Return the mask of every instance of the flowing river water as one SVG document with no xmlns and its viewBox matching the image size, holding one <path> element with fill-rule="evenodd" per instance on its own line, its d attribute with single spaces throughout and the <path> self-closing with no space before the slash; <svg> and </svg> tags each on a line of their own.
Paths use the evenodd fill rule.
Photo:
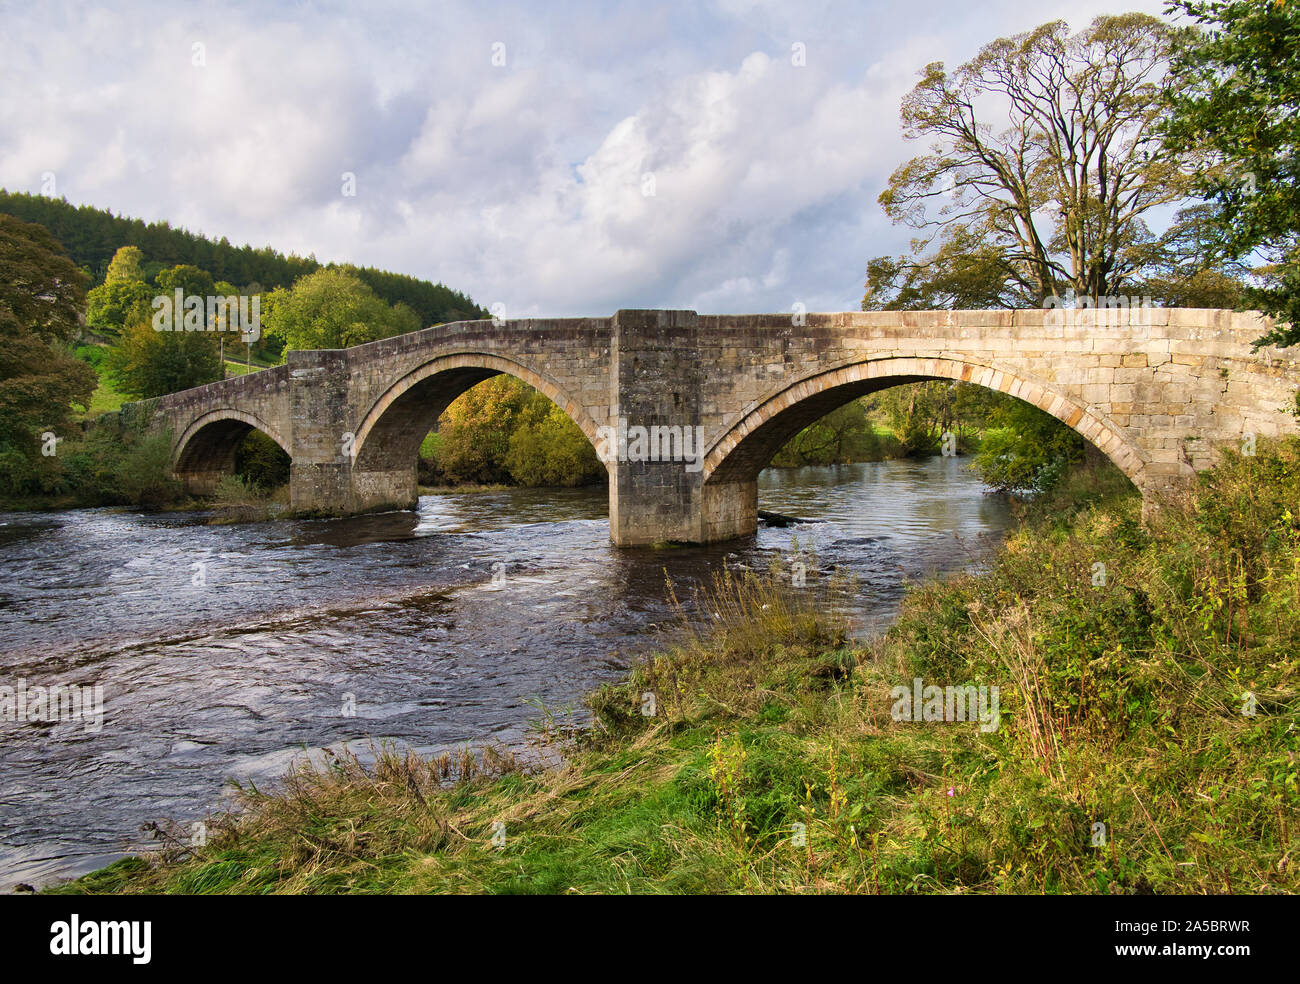
<svg viewBox="0 0 1300 984">
<path fill-rule="evenodd" d="M 85 721 L 0 721 L 0 891 L 84 873 L 148 843 L 138 829 L 147 821 L 191 823 L 219 806 L 227 779 L 272 784 L 304 750 L 392 741 L 427 752 L 492 741 L 520 746 L 540 710 L 573 708 L 580 723 L 582 694 L 615 678 L 676 619 L 664 586 L 667 573 L 682 596 L 725 564 L 766 570 L 774 552 L 789 558 L 793 539 L 817 552 L 816 571 L 844 568 L 857 578 L 850 604 L 856 632 L 876 632 L 893 617 L 908 579 L 979 566 L 1012 521 L 1007 503 L 986 493 L 960 457 L 763 472 L 759 481 L 759 508 L 817 522 L 762 530 L 749 540 L 697 549 L 619 550 L 609 543 L 605 490 L 520 490 L 424 496 L 417 510 L 341 520 L 212 525 L 203 513 L 141 514 L 111 510 L 0 514 L 0 686 L 102 685 L 105 715 L 97 731 Z"/>
</svg>

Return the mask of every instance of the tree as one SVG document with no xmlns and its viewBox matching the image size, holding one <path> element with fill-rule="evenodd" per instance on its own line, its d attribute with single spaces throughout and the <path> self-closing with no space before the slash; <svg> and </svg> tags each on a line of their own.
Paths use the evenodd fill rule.
<svg viewBox="0 0 1300 984">
<path fill-rule="evenodd" d="M 986 485 L 1001 492 L 1039 492 L 1048 490 L 1060 479 L 1070 465 L 1082 459 L 1086 451 L 1086 440 L 1055 417 L 1023 401 L 1008 398 L 994 409 L 989 420 L 990 427 L 975 456 L 973 467 Z"/>
<path fill-rule="evenodd" d="M 8 495 L 48 489 L 50 483 L 57 480 L 58 441 L 50 442 L 45 435 L 54 434 L 58 438 L 66 437 L 71 429 L 71 405 L 87 406 L 98 380 L 93 369 L 25 328 L 4 300 L 0 303 L 0 486 Z"/>
<path fill-rule="evenodd" d="M 206 298 L 215 294 L 215 284 L 213 276 L 205 270 L 191 264 L 181 264 L 159 272 L 154 279 L 159 293 L 170 295 L 178 288 L 182 291 L 182 295 Z"/>
<path fill-rule="evenodd" d="M 118 342 L 109 352 L 106 362 L 119 390 L 131 399 L 146 399 L 164 395 L 215 381 L 224 377 L 224 367 L 220 364 L 216 333 L 202 331 L 156 331 L 148 318 L 129 324 Z"/>
<path fill-rule="evenodd" d="M 510 448 L 510 437 L 516 429 L 533 390 L 520 380 L 501 374 L 470 388 L 449 405 L 439 421 L 437 462 L 442 472 L 454 481 L 487 484 L 505 483 L 510 480 L 506 458 Z"/>
<path fill-rule="evenodd" d="M 146 279 L 143 271 L 144 253 L 136 246 L 123 246 L 118 249 L 110 262 L 105 279 L 105 283 L 129 281 L 141 282 Z"/>
<path fill-rule="evenodd" d="M 560 408 L 540 394 L 533 391 L 540 401 L 532 400 L 531 413 L 524 414 L 534 419 L 525 419 L 509 438 L 505 464 L 514 483 L 525 486 L 576 486 L 595 482 L 608 475 L 591 443 L 576 424 Z"/>
<path fill-rule="evenodd" d="M 851 401 L 832 411 L 798 433 L 777 452 L 770 463 L 776 467 L 840 464 L 875 457 L 878 449 L 875 432 L 867 416 L 863 400 Z"/>
<path fill-rule="evenodd" d="M 127 324 L 149 317 L 151 310 L 151 301 L 157 292 L 144 281 L 124 280 L 105 283 L 87 292 L 86 309 L 86 322 L 88 328 L 107 336 L 118 336 Z"/>
<path fill-rule="evenodd" d="M 85 302 L 85 278 L 58 241 L 42 226 L 0 213 L 0 303 L 4 303 L 22 328 L 47 342 L 71 342 L 81 330 L 81 315 Z"/>
<path fill-rule="evenodd" d="M 136 307 L 126 312 L 131 316 L 105 361 L 119 390 L 132 399 L 148 399 L 201 385 L 224 378 L 224 367 L 221 363 L 215 326 L 207 325 L 205 303 L 202 330 L 184 330 L 182 311 L 173 311 L 173 330 L 156 330 L 153 324 L 153 310 Z M 185 297 L 206 298 L 215 294 L 215 285 L 211 273 L 189 264 L 181 264 L 158 272 L 154 293 L 171 298 L 178 288 Z"/>
<path fill-rule="evenodd" d="M 1164 154 L 1157 128 L 1162 110 L 1160 98 L 1168 58 L 1185 31 L 1143 14 L 1097 17 L 1087 29 L 1072 36 L 1062 20 L 986 45 L 975 58 L 950 75 L 939 61 L 926 66 L 921 80 L 902 103 L 901 118 L 907 139 L 932 138 L 930 151 L 899 166 L 879 200 L 891 219 L 922 231 L 910 258 L 874 259 L 864 308 L 948 302 L 1036 307 L 1067 290 L 1092 298 L 1117 294 L 1158 266 L 1170 247 L 1167 237 L 1153 234 L 1145 222 L 1149 213 L 1187 200 L 1193 180 L 1185 170 L 1196 167 L 1204 155 L 1192 148 L 1179 155 Z M 993 121 L 1004 118 L 1010 125 L 995 129 Z M 926 255 L 938 236 L 938 250 Z"/>
<path fill-rule="evenodd" d="M 80 330 L 80 310 L 84 302 L 84 278 L 56 240 L 42 227 L 0 213 L 0 472 L 10 493 L 41 490 L 57 479 L 57 439 L 51 444 L 45 435 L 66 436 L 71 427 L 72 404 L 87 406 L 98 380 L 94 370 L 68 353 L 64 348 Z"/>
<path fill-rule="evenodd" d="M 968 225 L 955 224 L 940 232 L 938 247 L 931 255 L 914 258 L 881 256 L 868 261 L 866 290 L 862 304 L 863 310 L 996 309 L 1027 307 L 1038 302 L 992 236 Z"/>
<path fill-rule="evenodd" d="M 104 283 L 91 289 L 86 295 L 86 321 L 88 327 L 103 334 L 117 337 L 127 324 L 148 316 L 151 310 L 151 300 L 156 292 L 144 278 L 144 255 L 138 247 L 124 246 L 117 251 L 109 265 L 107 276 Z"/>
<path fill-rule="evenodd" d="M 1207 166 L 1195 176 L 1197 190 L 1211 202 L 1215 254 L 1233 261 L 1257 255 L 1264 261 L 1258 272 L 1263 282 L 1243 290 L 1241 301 L 1279 319 L 1274 328 L 1256 343 L 1285 346 L 1300 343 L 1300 112 L 1300 3 L 1277 0 L 1174 0 L 1169 9 L 1190 16 L 1200 27 L 1183 35 L 1164 103 L 1169 115 L 1164 129 L 1165 144 L 1173 155 L 1192 150 L 1208 154 Z"/>
<path fill-rule="evenodd" d="M 946 432 L 952 432 L 961 446 L 972 433 L 985 425 L 994 408 L 1011 398 L 982 386 L 942 380 L 893 386 L 867 398 L 867 409 L 881 414 L 893 432 L 903 456 L 935 453 Z"/>
<path fill-rule="evenodd" d="M 268 333 L 285 341 L 285 350 L 312 349 L 338 349 L 417 330 L 421 327 L 418 317 L 404 303 L 389 307 L 352 269 L 339 267 L 324 269 L 302 277 L 290 289 L 278 288 L 267 295 L 263 317 Z"/>
</svg>

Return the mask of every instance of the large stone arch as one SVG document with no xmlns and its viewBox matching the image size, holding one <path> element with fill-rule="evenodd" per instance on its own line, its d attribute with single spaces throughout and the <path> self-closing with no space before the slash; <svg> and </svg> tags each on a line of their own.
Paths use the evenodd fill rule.
<svg viewBox="0 0 1300 984">
<path fill-rule="evenodd" d="M 224 407 L 203 413 L 190 422 L 174 443 L 171 458 L 173 471 L 190 493 L 205 494 L 214 490 L 222 476 L 233 473 L 236 453 L 240 443 L 249 432 L 255 429 L 267 435 L 287 454 L 292 454 L 288 443 L 275 427 L 254 414 L 231 407 Z"/>
<path fill-rule="evenodd" d="M 1045 383 L 1005 369 L 952 358 L 885 357 L 853 363 L 807 377 L 779 389 L 741 415 L 719 437 L 707 452 L 703 469 L 705 486 L 751 484 L 780 447 L 806 426 L 852 399 L 895 385 L 938 379 L 948 379 L 986 386 L 1025 401 L 1057 417 L 1104 453 L 1139 489 L 1143 488 L 1146 462 L 1139 450 L 1116 424 Z"/>
<path fill-rule="evenodd" d="M 594 446 L 597 442 L 597 425 L 576 401 L 549 377 L 520 362 L 499 355 L 469 351 L 438 356 L 405 373 L 372 402 L 361 417 L 352 442 L 351 459 L 353 482 L 362 508 L 409 507 L 416 498 L 416 470 L 419 445 L 442 412 L 460 395 L 481 381 L 502 374 L 513 375 L 542 393 L 570 417 Z"/>
<path fill-rule="evenodd" d="M 353 466 L 364 470 L 368 454 L 408 450 L 413 456 L 434 420 L 460 395 L 479 382 L 500 374 L 515 376 L 536 389 L 558 406 L 575 422 L 593 445 L 597 443 L 597 426 L 590 416 L 551 379 L 512 359 L 484 353 L 466 352 L 436 357 L 404 375 L 385 390 L 367 410 L 355 432 L 352 455 Z M 411 438 L 417 430 L 419 434 L 411 445 Z"/>
</svg>

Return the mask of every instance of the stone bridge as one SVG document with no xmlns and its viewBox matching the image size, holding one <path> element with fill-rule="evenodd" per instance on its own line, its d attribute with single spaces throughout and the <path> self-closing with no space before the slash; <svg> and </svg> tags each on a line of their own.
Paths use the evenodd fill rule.
<svg viewBox="0 0 1300 984">
<path fill-rule="evenodd" d="M 717 541 L 750 534 L 757 528 L 757 474 L 790 437 L 839 405 L 879 389 L 922 380 L 959 380 L 996 389 L 1034 404 L 1065 422 L 1109 457 L 1144 494 L 1156 493 L 1211 462 L 1218 447 L 1295 431 L 1299 348 L 1251 351 L 1266 324 L 1258 315 L 1215 310 L 1136 308 L 1104 311 L 1016 310 L 702 316 L 686 310 L 621 310 L 611 318 L 456 322 L 343 350 L 289 352 L 286 365 L 163 397 L 141 406 L 155 427 L 172 430 L 174 471 L 195 494 L 209 491 L 233 467 L 236 445 L 252 427 L 274 439 L 291 457 L 291 505 L 298 513 L 339 515 L 414 507 L 417 499 L 417 453 L 422 440 L 449 403 L 474 384 L 502 372 L 516 376 L 545 394 L 571 417 L 607 460 L 611 538 L 616 545 Z M 660 439 L 648 451 L 637 427 Z"/>
</svg>

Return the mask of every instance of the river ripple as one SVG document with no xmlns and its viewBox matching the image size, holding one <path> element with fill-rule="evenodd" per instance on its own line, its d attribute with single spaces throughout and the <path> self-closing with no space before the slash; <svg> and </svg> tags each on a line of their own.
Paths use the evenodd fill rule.
<svg viewBox="0 0 1300 984">
<path fill-rule="evenodd" d="M 145 515 L 98 509 L 44 514 L 0 514 L 0 685 L 103 684 L 106 716 L 98 733 L 77 722 L 0 723 L 0 891 L 90 871 L 141 845 L 139 824 L 152 819 L 195 820 L 219 804 L 225 779 L 272 781 L 302 750 L 390 739 L 426 752 L 489 739 L 519 745 L 538 707 L 579 709 L 582 693 L 619 675 L 674 617 L 665 593 L 665 573 L 685 592 L 723 564 L 765 569 L 774 552 L 813 547 L 821 570 L 842 566 L 858 578 L 851 606 L 857 631 L 874 632 L 894 616 L 906 579 L 978 565 L 1012 521 L 1005 503 L 985 493 L 962 459 L 935 459 L 763 472 L 759 508 L 819 522 L 761 531 L 748 541 L 705 548 L 621 551 L 610 546 L 604 490 L 521 490 L 422 497 L 419 510 L 340 520 L 209 526 L 204 514 Z M 355 695 L 355 717 L 343 714 L 344 694 Z"/>
</svg>

